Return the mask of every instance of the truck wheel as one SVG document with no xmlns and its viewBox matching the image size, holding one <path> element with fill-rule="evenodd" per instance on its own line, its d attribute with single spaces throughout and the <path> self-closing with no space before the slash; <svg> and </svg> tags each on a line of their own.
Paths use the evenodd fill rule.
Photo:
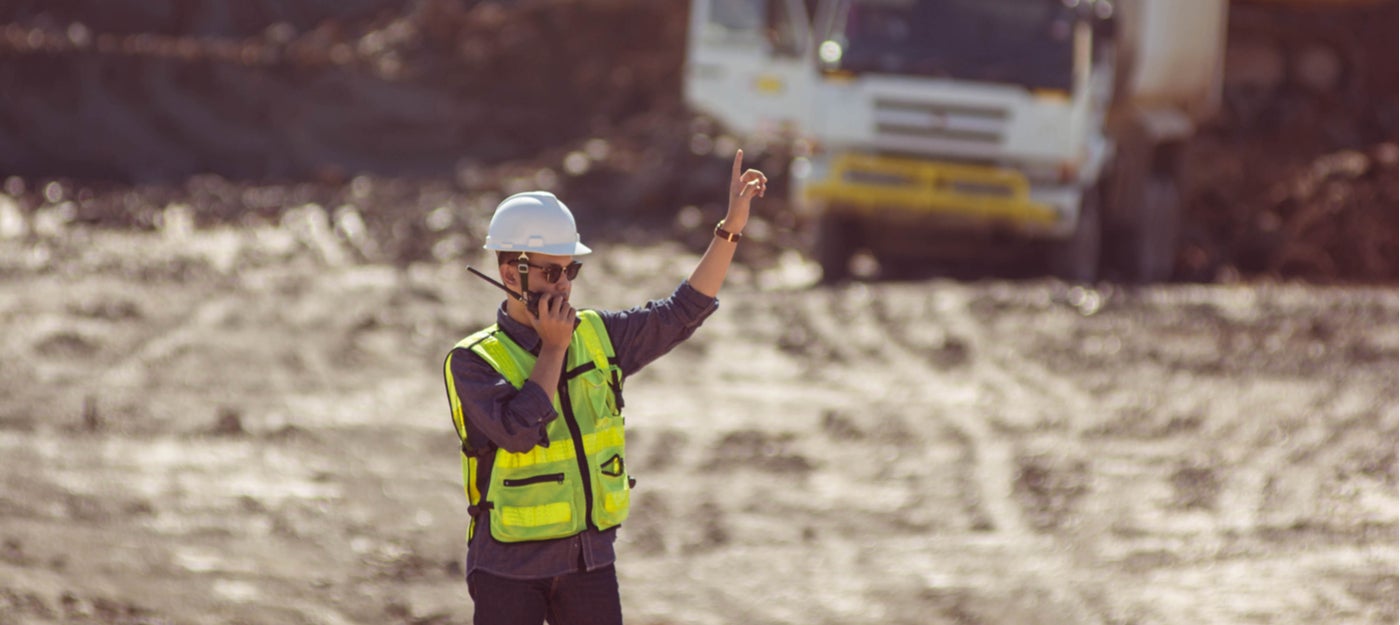
<svg viewBox="0 0 1400 625">
<path fill-rule="evenodd" d="M 822 282 L 827 284 L 839 282 L 851 278 L 850 261 L 855 245 L 854 221 L 848 216 L 827 212 L 820 216 L 817 226 L 815 248 L 816 259 L 822 270 Z"/>
<path fill-rule="evenodd" d="M 1069 238 L 1054 243 L 1050 251 L 1050 267 L 1053 275 L 1069 282 L 1082 283 L 1092 282 L 1097 279 L 1101 253 L 1102 231 L 1097 189 L 1089 189 L 1082 197 L 1079 218 L 1073 233 Z"/>
<path fill-rule="evenodd" d="M 1180 195 L 1177 184 L 1171 177 L 1161 174 L 1151 174 L 1145 182 L 1138 218 L 1131 228 L 1129 239 L 1128 269 L 1132 279 L 1142 283 L 1153 283 L 1169 280 L 1174 272 L 1180 225 Z"/>
</svg>

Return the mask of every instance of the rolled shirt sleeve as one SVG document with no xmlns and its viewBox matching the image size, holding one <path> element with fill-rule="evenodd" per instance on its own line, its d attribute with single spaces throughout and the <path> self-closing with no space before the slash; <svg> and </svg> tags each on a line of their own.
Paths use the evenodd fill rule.
<svg viewBox="0 0 1400 625">
<path fill-rule="evenodd" d="M 527 380 L 519 390 L 477 355 L 464 348 L 453 352 L 451 370 L 467 424 L 469 440 L 477 444 L 482 436 L 509 452 L 523 453 L 538 445 L 548 445 L 545 426 L 558 416 L 546 392 L 535 381 Z"/>
<path fill-rule="evenodd" d="M 700 293 L 687 282 L 682 282 L 669 297 L 623 311 L 599 311 L 613 344 L 624 375 L 631 375 L 691 337 L 695 331 L 718 307 L 718 299 Z"/>
</svg>

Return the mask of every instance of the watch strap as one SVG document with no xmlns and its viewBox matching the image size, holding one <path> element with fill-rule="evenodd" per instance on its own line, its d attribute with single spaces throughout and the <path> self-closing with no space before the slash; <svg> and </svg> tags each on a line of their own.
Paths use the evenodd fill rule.
<svg viewBox="0 0 1400 625">
<path fill-rule="evenodd" d="M 725 222 L 722 219 L 716 226 L 714 232 L 716 237 L 732 242 L 737 242 L 742 239 L 742 233 L 734 233 L 724 229 Z"/>
</svg>

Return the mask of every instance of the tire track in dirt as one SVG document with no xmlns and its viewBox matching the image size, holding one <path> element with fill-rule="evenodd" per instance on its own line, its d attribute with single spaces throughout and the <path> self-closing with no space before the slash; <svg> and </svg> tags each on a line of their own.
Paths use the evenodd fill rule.
<svg viewBox="0 0 1400 625">
<path fill-rule="evenodd" d="M 1271 528 L 1328 523 L 1320 516 L 1282 517 L 1279 513 L 1319 507 L 1330 496 L 1336 497 L 1342 494 L 1329 492 L 1329 481 L 1344 479 L 1345 468 L 1357 469 L 1362 460 L 1353 456 L 1359 449 L 1376 448 L 1375 444 L 1362 438 L 1373 436 L 1378 427 L 1369 427 L 1372 421 L 1386 418 L 1359 411 L 1348 417 L 1346 412 L 1334 412 L 1305 422 L 1292 430 L 1274 429 L 1261 433 L 1260 437 L 1269 437 L 1272 444 L 1260 444 L 1254 448 L 1263 452 L 1252 455 L 1226 480 L 1218 497 L 1224 528 L 1241 532 L 1255 532 Z M 1332 406 L 1334 411 L 1346 408 L 1330 397 L 1322 402 Z M 1327 515 L 1318 509 L 1313 515 Z M 1331 469 L 1324 472 L 1316 468 Z"/>
<path fill-rule="evenodd" d="M 954 391 L 940 394 L 929 388 L 931 383 L 948 374 L 932 369 L 925 359 L 909 351 L 899 336 L 873 313 L 871 291 L 862 285 L 840 290 L 825 289 L 811 292 L 801 299 L 801 322 L 811 329 L 824 348 L 839 354 L 850 371 L 864 372 L 873 378 L 857 385 L 865 388 L 902 387 L 915 393 L 911 400 L 948 406 L 949 410 L 939 412 L 953 416 L 948 425 L 957 430 L 959 441 L 967 445 L 973 483 L 979 492 L 966 495 L 963 500 L 977 502 L 980 510 L 972 511 L 974 516 L 989 519 L 993 527 L 1012 535 L 1027 535 L 1030 530 L 1013 502 L 1011 490 L 1015 475 L 1012 450 L 995 439 L 985 423 L 967 414 L 977 404 L 977 393 Z M 845 321 L 844 327 L 835 321 Z"/>
<path fill-rule="evenodd" d="M 195 308 L 185 321 L 155 336 L 108 367 L 98 381 L 98 390 L 113 388 L 122 389 L 140 389 L 147 387 L 148 364 L 176 354 L 181 347 L 192 342 L 209 328 L 214 326 L 227 317 L 236 300 L 235 296 L 225 296 L 203 302 Z"/>
<path fill-rule="evenodd" d="M 1001 439 L 976 411 L 986 397 L 998 397 L 1007 385 L 1021 385 L 1017 378 L 994 362 L 989 362 L 979 347 L 988 343 L 966 312 L 966 297 L 943 300 L 943 291 L 933 295 L 943 318 L 951 318 L 952 335 L 972 343 L 966 374 L 939 370 L 926 355 L 914 351 L 898 320 L 880 312 L 887 304 L 875 303 L 893 298 L 923 300 L 920 306 L 929 307 L 930 295 L 917 291 L 906 293 L 904 287 L 867 287 L 859 285 L 842 289 L 820 289 L 801 298 L 800 320 L 811 328 L 819 341 L 846 360 L 850 371 L 864 371 L 873 377 L 862 383 L 914 389 L 911 401 L 947 407 L 937 415 L 958 432 L 958 440 L 967 445 L 973 483 L 978 492 L 965 495 L 963 500 L 977 502 L 972 514 L 990 521 L 989 530 L 1024 555 L 1027 561 L 1038 562 L 1035 570 L 1021 573 L 1038 585 L 1063 598 L 1079 623 L 1103 623 L 1105 610 L 1097 599 L 1106 595 L 1103 583 L 1085 578 L 1080 567 L 1050 541 L 1037 534 L 1016 501 L 1013 490 L 1018 474 L 1015 449 Z M 969 384 L 961 390 L 935 381 L 950 378 Z M 1085 399 L 1069 393 L 1070 401 L 1081 403 Z M 1035 388 L 1038 393 L 1068 393 L 1064 390 L 1045 391 Z"/>
<path fill-rule="evenodd" d="M 190 349 L 209 349 L 211 337 L 227 336 L 232 332 L 254 336 L 250 328 L 265 327 L 270 330 L 295 322 L 283 317 L 300 315 L 293 302 L 310 296 L 300 293 L 280 293 L 295 287 L 296 281 L 279 268 L 251 272 L 221 284 L 197 290 L 205 296 L 192 300 L 183 311 L 165 311 L 167 316 L 178 321 L 136 343 L 112 362 L 104 366 L 101 374 L 93 379 L 87 393 L 139 393 L 151 387 L 153 377 L 170 374 L 160 370 L 161 363 L 178 360 Z M 301 333 L 296 354 L 298 367 L 321 376 L 336 368 L 325 349 L 314 343 L 315 333 Z M 315 296 L 330 298 L 341 297 L 343 283 L 354 280 L 352 275 L 341 273 L 327 279 L 329 286 Z M 259 346 L 273 351 L 281 345 L 275 334 L 267 333 L 256 340 Z M 219 397 L 217 391 L 205 398 Z"/>
<path fill-rule="evenodd" d="M 996 340 L 985 327 L 974 320 L 972 301 L 965 291 L 940 291 L 934 297 L 929 312 L 950 334 L 965 342 L 976 356 L 969 363 L 973 380 L 987 391 L 1003 396 L 1016 392 L 1028 393 L 1036 405 L 1054 407 L 1054 412 L 1082 415 L 1094 414 L 1098 407 L 1097 400 L 1065 376 L 1053 371 L 1016 349 L 1012 341 Z M 1056 425 L 1075 427 L 1090 422 L 1084 419 L 1059 419 L 1052 416 L 1051 421 Z M 900 320 L 890 318 L 882 309 L 876 309 L 885 319 L 884 324 L 889 327 Z M 1033 420 L 1036 415 L 1026 415 Z"/>
<path fill-rule="evenodd" d="M 1260 444 L 1253 447 L 1254 453 L 1241 464 L 1233 469 L 1216 499 L 1221 507 L 1220 515 L 1222 528 L 1245 533 L 1252 532 L 1267 524 L 1262 517 L 1265 509 L 1271 482 L 1279 472 L 1291 469 L 1287 458 L 1300 446 L 1315 448 L 1328 439 L 1329 429 L 1315 424 L 1307 424 L 1290 434 L 1277 429 L 1260 433 L 1260 437 L 1272 437 L 1275 444 Z"/>
<path fill-rule="evenodd" d="M 902 386 L 916 394 L 909 399 L 951 405 L 952 410 L 940 411 L 953 415 L 963 415 L 976 404 L 976 396 L 958 394 L 933 396 L 928 387 L 943 372 L 931 372 L 926 362 L 909 352 L 901 337 L 891 332 L 887 323 L 876 316 L 873 309 L 878 298 L 867 287 L 858 286 L 840 291 L 825 290 L 816 292 L 807 301 L 806 320 L 828 347 L 843 354 L 854 370 L 865 371 L 889 386 Z M 994 530 L 1014 534 L 1025 534 L 1026 527 L 1020 514 L 1010 503 L 1010 450 L 994 442 L 984 423 L 975 419 L 953 417 L 948 425 L 957 431 L 959 441 L 967 446 L 973 484 L 979 491 L 963 498 L 978 503 L 983 515 L 991 520 Z M 833 320 L 844 320 L 845 328 L 834 325 Z M 1006 485 L 1004 490 L 995 485 Z"/>
<path fill-rule="evenodd" d="M 1093 397 L 1064 376 L 1055 373 L 1018 351 L 1015 342 L 999 341 L 974 316 L 970 293 L 962 289 L 944 289 L 922 295 L 924 309 L 911 317 L 899 317 L 891 305 L 902 300 L 895 297 L 875 298 L 871 313 L 877 326 L 889 333 L 894 351 L 904 362 L 929 362 L 911 349 L 911 342 L 900 339 L 905 323 L 940 323 L 948 340 L 956 341 L 967 355 L 966 365 L 941 374 L 961 381 L 983 398 L 996 398 L 995 404 L 1025 410 L 1027 424 L 1040 428 L 1042 413 L 1048 412 L 1051 426 L 1069 429 L 1056 439 L 1057 452 L 1077 460 L 1089 457 L 1079 445 L 1080 428 L 1094 420 L 1071 417 L 1094 414 L 1098 407 Z M 1030 575 L 1057 596 L 1067 597 L 1079 623 L 1102 623 L 1114 611 L 1106 598 L 1112 595 L 1108 580 L 1091 572 L 1099 566 L 1074 555 L 1092 552 L 1072 534 L 1057 534 L 1047 542 L 1020 501 L 1017 490 L 1023 468 L 1015 446 L 994 430 L 994 423 L 968 411 L 950 411 L 951 425 L 966 434 L 979 461 L 976 473 L 984 499 L 990 498 L 994 505 L 987 507 L 994 527 L 1001 523 L 1004 532 L 1032 545 L 1026 549 L 1038 553 L 1031 559 L 1052 565 Z M 1091 519 L 1080 519 L 1081 529 L 1097 524 Z M 940 375 L 938 370 L 927 369 L 919 375 Z M 1093 533 L 1109 530 L 1097 527 Z"/>
</svg>

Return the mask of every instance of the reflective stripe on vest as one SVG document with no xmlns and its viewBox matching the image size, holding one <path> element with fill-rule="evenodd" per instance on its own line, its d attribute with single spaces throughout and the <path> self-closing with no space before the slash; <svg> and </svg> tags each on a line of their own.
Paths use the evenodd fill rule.
<svg viewBox="0 0 1400 625">
<path fill-rule="evenodd" d="M 625 470 L 625 442 L 620 391 L 621 372 L 614 361 L 612 343 L 597 312 L 584 310 L 578 314 L 581 322 L 574 332 L 565 359 L 565 370 L 553 403 L 559 416 L 546 427 L 549 443 L 519 454 L 498 449 L 480 456 L 466 452 L 478 443 L 469 442 L 460 400 L 451 376 L 451 354 L 443 366 L 455 426 L 464 444 L 462 456 L 464 489 L 474 510 L 489 511 L 491 536 L 505 543 L 568 537 L 591 526 L 604 530 L 620 524 L 628 515 L 630 495 L 629 480 Z M 494 325 L 463 340 L 455 347 L 472 350 L 517 388 L 522 388 L 537 359 Z M 490 462 L 489 481 L 479 474 L 479 460 Z M 474 515 L 469 535 L 476 528 Z"/>
</svg>

